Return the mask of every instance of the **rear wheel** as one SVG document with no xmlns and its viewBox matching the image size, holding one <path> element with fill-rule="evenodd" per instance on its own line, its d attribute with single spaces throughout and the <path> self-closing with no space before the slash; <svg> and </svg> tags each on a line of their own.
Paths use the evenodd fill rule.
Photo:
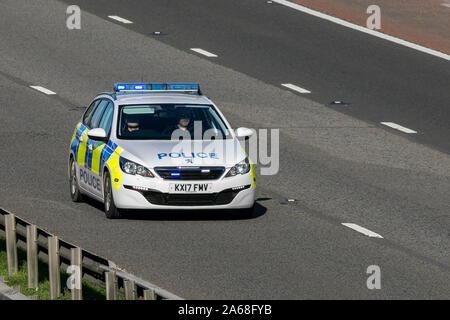
<svg viewBox="0 0 450 320">
<path fill-rule="evenodd" d="M 83 200 L 83 197 L 79 189 L 78 182 L 76 176 L 76 168 L 74 159 L 71 156 L 70 160 L 69 165 L 70 172 L 69 170 L 69 181 L 71 198 L 73 202 L 79 202 Z"/>
<path fill-rule="evenodd" d="M 117 219 L 122 217 L 122 215 L 120 211 L 115 205 L 113 197 L 111 181 L 111 179 L 110 175 L 107 170 L 104 175 L 104 208 L 105 214 L 108 219 Z"/>
</svg>

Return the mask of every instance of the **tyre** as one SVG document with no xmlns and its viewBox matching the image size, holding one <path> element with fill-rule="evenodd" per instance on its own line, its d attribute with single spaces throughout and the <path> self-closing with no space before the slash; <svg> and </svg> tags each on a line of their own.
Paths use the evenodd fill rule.
<svg viewBox="0 0 450 320">
<path fill-rule="evenodd" d="M 83 197 L 79 189 L 78 183 L 76 175 L 76 168 L 74 159 L 71 156 L 69 163 L 69 182 L 70 192 L 71 198 L 73 202 L 79 202 L 83 200 Z"/>
<path fill-rule="evenodd" d="M 111 179 L 110 175 L 108 171 L 105 171 L 104 178 L 104 208 L 105 214 L 108 219 L 117 219 L 122 217 L 122 215 L 119 209 L 115 206 L 112 189 Z"/>
</svg>

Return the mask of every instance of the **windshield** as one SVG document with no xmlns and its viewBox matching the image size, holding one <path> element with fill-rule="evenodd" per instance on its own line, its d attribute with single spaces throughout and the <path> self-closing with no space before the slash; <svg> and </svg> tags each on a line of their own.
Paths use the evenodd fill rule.
<svg viewBox="0 0 450 320">
<path fill-rule="evenodd" d="M 205 140 L 230 138 L 231 136 L 226 126 L 212 105 L 167 104 L 148 105 L 123 105 L 119 107 L 119 112 L 117 132 L 117 138 L 122 139 L 147 140 L 158 140 L 185 139 Z"/>
</svg>

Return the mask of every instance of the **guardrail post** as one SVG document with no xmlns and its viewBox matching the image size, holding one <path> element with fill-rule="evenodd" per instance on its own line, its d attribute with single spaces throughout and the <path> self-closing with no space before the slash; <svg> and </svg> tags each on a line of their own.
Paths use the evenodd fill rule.
<svg viewBox="0 0 450 320">
<path fill-rule="evenodd" d="M 136 285 L 134 281 L 132 280 L 124 280 L 125 298 L 125 300 L 136 300 Z"/>
<path fill-rule="evenodd" d="M 5 218 L 6 240 L 7 252 L 7 256 L 8 272 L 10 276 L 18 271 L 17 243 L 16 240 L 16 227 L 15 218 L 14 214 L 9 214 L 4 216 Z"/>
<path fill-rule="evenodd" d="M 147 289 L 143 291 L 144 295 L 144 300 L 156 300 L 156 294 L 154 290 L 152 289 Z"/>
<path fill-rule="evenodd" d="M 82 252 L 81 248 L 77 247 L 71 249 L 71 267 L 76 269 L 71 271 L 73 272 L 72 277 L 75 277 L 74 282 L 75 282 L 74 286 L 71 291 L 71 294 L 72 300 L 82 300 L 82 280 L 81 282 L 82 275 Z"/>
<path fill-rule="evenodd" d="M 106 299 L 109 300 L 117 300 L 117 296 L 118 286 L 116 274 L 113 270 L 112 272 L 105 272 L 106 292 Z"/>
<path fill-rule="evenodd" d="M 28 288 L 34 288 L 34 289 L 38 288 L 38 248 L 37 243 L 38 239 L 37 226 L 35 225 L 29 225 L 26 227 L 27 239 L 27 264 L 28 284 Z"/>
<path fill-rule="evenodd" d="M 48 238 L 48 249 L 49 267 L 50 289 L 50 299 L 54 299 L 60 296 L 61 291 L 60 278 L 60 272 L 59 268 L 60 264 L 59 253 L 59 240 L 57 236 L 53 236 Z"/>
</svg>

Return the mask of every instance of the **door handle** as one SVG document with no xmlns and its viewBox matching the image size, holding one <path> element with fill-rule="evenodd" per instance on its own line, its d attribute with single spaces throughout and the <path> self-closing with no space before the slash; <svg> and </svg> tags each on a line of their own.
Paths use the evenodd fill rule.
<svg viewBox="0 0 450 320">
<path fill-rule="evenodd" d="M 93 148 L 92 144 L 89 144 L 88 147 L 89 151 L 92 151 L 93 149 Z"/>
<path fill-rule="evenodd" d="M 83 142 L 83 137 L 80 135 L 78 138 L 78 139 L 80 143 Z"/>
</svg>

